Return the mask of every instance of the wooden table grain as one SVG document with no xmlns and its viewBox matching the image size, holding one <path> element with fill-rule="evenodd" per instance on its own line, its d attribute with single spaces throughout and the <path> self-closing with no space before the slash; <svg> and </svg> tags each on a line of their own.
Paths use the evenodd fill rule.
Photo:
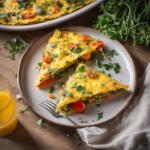
<svg viewBox="0 0 150 150">
<path fill-rule="evenodd" d="M 46 121 L 44 123 L 44 127 L 41 127 L 36 124 L 40 118 L 36 115 L 30 110 L 24 113 L 20 113 L 20 109 L 25 109 L 27 106 L 25 102 L 16 99 L 17 107 L 18 121 L 18 125 L 15 131 L 10 135 L 6 137 L 0 137 L 0 150 L 93 150 L 95 149 L 88 147 L 83 141 L 79 147 L 78 143 L 74 135 L 77 131 L 74 129 L 59 126 L 54 124 L 48 125 Z M 6 76 L 10 83 L 12 87 L 14 95 L 18 94 L 20 93 L 17 84 L 17 79 L 11 73 L 17 73 L 19 62 L 23 54 L 15 54 L 15 60 L 8 59 L 9 53 L 8 49 L 3 49 L 2 44 L 5 40 L 14 38 L 15 36 L 19 36 L 27 42 L 30 43 L 36 39 L 55 29 L 59 27 L 70 26 L 85 26 L 92 27 L 92 21 L 96 19 L 99 13 L 98 12 L 99 8 L 98 7 L 76 18 L 59 25 L 51 27 L 44 29 L 34 31 L 16 32 L 12 32 L 0 31 L 0 72 Z M 126 43 L 122 43 L 127 49 L 130 53 L 133 58 L 136 67 L 138 78 L 142 75 L 145 69 L 150 61 L 150 46 L 144 47 L 146 46 L 141 46 L 133 47 L 131 37 Z"/>
</svg>

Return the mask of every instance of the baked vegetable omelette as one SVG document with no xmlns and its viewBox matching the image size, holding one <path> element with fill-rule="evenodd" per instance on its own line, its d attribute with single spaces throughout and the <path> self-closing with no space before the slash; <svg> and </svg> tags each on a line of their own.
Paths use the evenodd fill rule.
<svg viewBox="0 0 150 150">
<path fill-rule="evenodd" d="M 84 64 L 80 63 L 75 72 L 72 76 L 70 76 L 68 81 L 66 83 L 65 88 L 63 91 L 62 95 L 58 101 L 59 101 L 56 111 L 58 111 L 62 112 L 62 114 L 66 115 L 70 114 L 74 112 L 83 113 L 84 110 L 80 110 L 81 107 L 83 107 L 83 105 L 88 105 L 96 102 L 103 99 L 105 100 L 111 97 L 112 97 L 118 93 L 129 88 L 129 86 L 127 85 L 125 85 L 117 81 L 110 78 L 104 74 L 101 73 L 92 69 Z"/>
<path fill-rule="evenodd" d="M 66 73 L 74 69 L 76 69 L 76 67 L 80 62 L 84 63 L 95 58 L 95 54 L 96 55 L 101 52 L 100 51 L 104 49 L 103 42 L 104 41 L 98 41 L 88 35 L 83 35 L 70 31 L 60 30 L 56 29 L 52 37 L 50 38 L 48 43 L 43 54 L 42 62 L 42 66 L 40 68 L 37 79 L 36 84 L 37 87 L 41 88 L 46 85 L 65 76 Z"/>
<path fill-rule="evenodd" d="M 76 10 L 81 8 L 90 3 L 94 2 L 96 0 L 0 0 L 0 24 L 7 25 L 25 25 L 38 23 L 46 21 L 60 17 L 64 15 L 69 14 Z"/>
</svg>

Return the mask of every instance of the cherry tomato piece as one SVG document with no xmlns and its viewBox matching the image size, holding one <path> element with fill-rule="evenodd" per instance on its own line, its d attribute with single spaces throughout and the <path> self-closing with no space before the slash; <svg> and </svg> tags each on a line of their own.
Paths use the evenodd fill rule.
<svg viewBox="0 0 150 150">
<path fill-rule="evenodd" d="M 13 0 L 14 2 L 18 2 L 18 0 Z"/>
<path fill-rule="evenodd" d="M 74 43 L 70 43 L 69 45 L 69 49 L 74 48 L 78 48 L 77 44 Z"/>
<path fill-rule="evenodd" d="M 84 60 L 88 60 L 91 59 L 91 54 L 89 53 L 90 54 L 86 54 L 82 56 L 83 61 Z"/>
<path fill-rule="evenodd" d="M 87 35 L 81 35 L 80 38 L 81 41 L 86 41 L 84 40 L 88 41 L 89 40 L 89 36 Z"/>
<path fill-rule="evenodd" d="M 104 44 L 104 42 L 103 41 L 99 41 L 95 43 L 90 44 L 92 45 L 90 46 L 94 46 L 98 47 Z"/>
<path fill-rule="evenodd" d="M 51 57 L 48 55 L 44 57 L 43 58 L 43 62 L 48 63 L 50 61 Z"/>
<path fill-rule="evenodd" d="M 95 78 L 96 77 L 96 73 L 93 73 L 92 70 L 87 69 L 85 72 L 86 76 L 89 78 Z"/>
<path fill-rule="evenodd" d="M 23 19 L 29 19 L 33 17 L 35 15 L 32 13 L 26 13 L 22 15 Z"/>
<path fill-rule="evenodd" d="M 83 113 L 86 109 L 86 105 L 84 101 L 80 100 L 78 101 L 73 103 L 73 110 L 78 113 Z"/>
</svg>

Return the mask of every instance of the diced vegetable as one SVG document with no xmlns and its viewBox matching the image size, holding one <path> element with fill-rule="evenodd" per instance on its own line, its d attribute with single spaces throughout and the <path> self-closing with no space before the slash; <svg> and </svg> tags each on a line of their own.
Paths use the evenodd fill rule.
<svg viewBox="0 0 150 150">
<path fill-rule="evenodd" d="M 48 63 L 50 61 L 51 57 L 48 55 L 44 57 L 43 58 L 43 62 Z"/>
<path fill-rule="evenodd" d="M 86 54 L 82 56 L 82 59 L 85 60 L 90 60 L 91 58 L 91 54 L 89 53 L 90 54 Z"/>
</svg>

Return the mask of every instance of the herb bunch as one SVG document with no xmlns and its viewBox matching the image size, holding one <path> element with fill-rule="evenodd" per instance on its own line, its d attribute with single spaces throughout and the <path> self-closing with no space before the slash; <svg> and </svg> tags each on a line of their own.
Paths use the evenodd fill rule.
<svg viewBox="0 0 150 150">
<path fill-rule="evenodd" d="M 149 18 L 150 10 L 150 1 L 148 0 L 123 0 L 125 1 L 119 0 L 108 0 L 104 5 L 104 3 L 100 5 L 100 12 L 103 12 L 103 14 L 98 16 L 97 20 L 94 23 L 93 27 L 96 29 L 100 30 L 105 35 L 109 35 L 111 39 L 118 39 L 124 42 L 126 42 L 128 38 L 128 36 L 131 36 L 133 40 L 133 45 L 135 46 L 145 44 L 146 46 L 150 44 L 150 16 Z"/>
</svg>

